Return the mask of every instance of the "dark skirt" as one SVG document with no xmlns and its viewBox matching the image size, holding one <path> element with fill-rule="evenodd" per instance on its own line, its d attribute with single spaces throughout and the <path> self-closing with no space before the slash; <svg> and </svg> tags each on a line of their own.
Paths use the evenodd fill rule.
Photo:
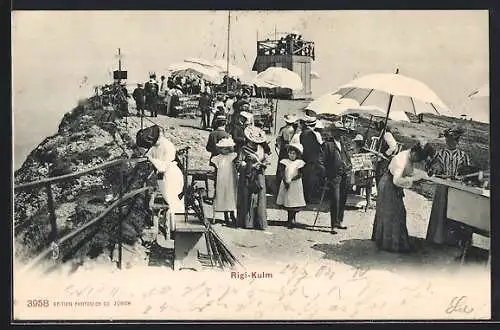
<svg viewBox="0 0 500 330">
<path fill-rule="evenodd" d="M 267 228 L 267 207 L 265 177 L 264 173 L 258 172 L 257 179 L 261 188 L 258 192 L 254 193 L 249 190 L 248 185 L 245 179 L 245 170 L 241 170 L 239 175 L 237 194 L 237 217 L 236 226 L 251 229 L 259 229 L 263 230 Z"/>
<path fill-rule="evenodd" d="M 390 163 L 390 160 L 382 159 L 378 159 L 380 160 L 376 163 L 375 170 L 375 178 L 377 186 L 378 186 L 379 182 L 383 176 L 388 170 L 388 167 Z"/>
<path fill-rule="evenodd" d="M 437 185 L 435 189 L 432 207 L 430 217 L 426 238 L 427 241 L 438 244 L 444 244 L 452 246 L 458 246 L 463 237 L 468 235 L 463 228 L 461 228 L 460 224 L 447 218 L 448 187 L 441 185 Z"/>
<path fill-rule="evenodd" d="M 381 178 L 379 182 L 378 195 L 375 218 L 373 226 L 372 238 L 376 243 L 379 249 L 391 252 L 407 252 L 411 249 L 409 237 L 406 225 L 406 211 L 403 200 L 404 194 L 403 189 L 393 184 L 393 177 L 390 172 L 386 172 Z"/>
</svg>

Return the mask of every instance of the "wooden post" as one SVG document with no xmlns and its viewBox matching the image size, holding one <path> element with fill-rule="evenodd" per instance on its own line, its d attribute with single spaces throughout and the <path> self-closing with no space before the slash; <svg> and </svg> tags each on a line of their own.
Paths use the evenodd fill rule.
<svg viewBox="0 0 500 330">
<path fill-rule="evenodd" d="M 51 226 L 51 230 L 49 238 L 49 241 L 53 241 L 57 238 L 58 234 L 57 227 L 57 221 L 55 212 L 53 196 L 50 183 L 47 183 L 46 186 L 48 200 L 47 204 L 49 212 L 49 217 Z"/>
<path fill-rule="evenodd" d="M 122 267 L 122 252 L 123 228 L 122 223 L 124 215 L 123 212 L 123 205 L 119 205 L 118 222 L 118 243 L 119 247 L 118 256 L 118 267 L 121 271 Z M 123 188 L 124 182 L 124 163 L 122 163 L 119 168 L 120 168 L 120 189 L 119 193 L 120 199 L 123 198 L 124 190 L 124 186 Z"/>
</svg>

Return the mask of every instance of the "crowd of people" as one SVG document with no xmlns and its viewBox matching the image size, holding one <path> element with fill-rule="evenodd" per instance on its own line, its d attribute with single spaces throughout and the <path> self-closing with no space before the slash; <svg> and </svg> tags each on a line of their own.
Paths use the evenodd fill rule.
<svg viewBox="0 0 500 330">
<path fill-rule="evenodd" d="M 314 43 L 302 39 L 302 36 L 296 33 L 290 33 L 276 41 L 272 42 L 268 39 L 263 42 L 259 42 L 257 51 L 258 55 L 292 55 L 311 56 L 314 61 L 315 56 Z"/>
<path fill-rule="evenodd" d="M 375 125 L 381 139 L 376 150 L 367 149 L 366 137 L 358 133 L 353 139 L 348 139 L 349 132 L 337 121 L 327 130 L 316 117 L 306 116 L 299 119 L 296 115 L 288 114 L 283 117 L 286 125 L 279 129 L 275 144 L 278 154 L 275 185 L 272 189 L 278 205 L 287 211 L 289 228 L 295 228 L 298 213 L 309 204 L 318 204 L 328 199 L 330 210 L 330 232 L 335 235 L 338 229 L 348 229 L 343 222 L 348 193 L 364 191 L 367 196 L 367 207 L 371 207 L 373 187 L 377 190 L 376 209 L 372 237 L 378 247 L 384 250 L 398 252 L 411 251 L 412 247 L 406 225 L 406 210 L 404 204 L 404 191 L 431 174 L 452 178 L 461 175 L 470 164 L 469 156 L 457 147 L 464 130 L 457 128 L 451 128 L 442 133 L 446 140 L 446 148 L 436 151 L 427 143 L 419 143 L 409 149 L 401 150 L 389 127 L 378 121 Z M 205 90 L 201 95 L 199 103 L 202 114 L 202 127 L 210 130 L 206 148 L 210 155 L 209 164 L 215 169 L 216 175 L 214 206 L 215 212 L 223 212 L 227 224 L 238 228 L 267 229 L 267 190 L 271 185 L 266 184 L 265 172 L 270 163 L 271 148 L 265 132 L 254 123 L 248 92 L 238 95 L 231 93 L 214 98 Z M 472 233 L 446 217 L 446 189 L 438 187 L 435 194 L 428 231 L 427 240 L 435 243 L 456 245 L 469 239 Z M 143 111 L 151 101 L 150 91 L 163 88 L 155 82 L 153 74 L 142 92 L 141 86 L 132 94 L 138 105 L 138 111 Z M 353 172 L 351 160 L 352 154 L 372 153 L 373 169 Z M 414 171 L 417 163 L 422 163 L 427 171 Z"/>
<path fill-rule="evenodd" d="M 330 209 L 330 232 L 335 235 L 338 229 L 344 230 L 348 227 L 343 223 L 346 204 L 348 194 L 364 188 L 367 195 L 371 196 L 373 187 L 377 189 L 376 209 L 372 235 L 372 239 L 380 249 L 395 252 L 405 252 L 414 250 L 406 225 L 406 211 L 404 203 L 404 188 L 408 189 L 429 175 L 444 175 L 452 177 L 462 174 L 462 170 L 470 165 L 469 157 L 456 146 L 464 130 L 454 128 L 444 131 L 447 147 L 437 151 L 428 143 L 420 142 L 408 149 L 400 150 L 391 130 L 379 121 L 376 126 L 380 137 L 380 147 L 373 151 L 365 146 L 365 137 L 358 133 L 350 142 L 347 137 L 348 131 L 343 127 L 335 124 L 327 130 L 316 117 L 305 116 L 300 119 L 295 115 L 284 115 L 286 125 L 280 129 L 276 141 L 278 160 L 274 193 L 276 204 L 287 211 L 288 228 L 295 228 L 297 214 L 308 205 L 322 202 L 323 196 L 328 200 Z M 240 101 L 230 126 L 225 116 L 216 116 L 216 129 L 210 133 L 206 149 L 211 153 L 210 163 L 217 171 L 215 202 L 215 212 L 224 212 L 226 224 L 242 228 L 265 229 L 267 225 L 266 196 L 268 192 L 264 173 L 268 166 L 271 149 L 263 130 L 253 125 L 246 115 L 246 101 Z M 446 218 L 446 196 L 437 191 L 434 199 L 427 239 L 432 242 L 458 245 L 473 235 L 455 222 Z M 352 171 L 351 155 L 358 153 L 372 153 L 373 170 Z M 423 167 L 428 171 L 415 171 L 415 167 Z M 371 204 L 371 197 L 366 200 Z"/>
</svg>

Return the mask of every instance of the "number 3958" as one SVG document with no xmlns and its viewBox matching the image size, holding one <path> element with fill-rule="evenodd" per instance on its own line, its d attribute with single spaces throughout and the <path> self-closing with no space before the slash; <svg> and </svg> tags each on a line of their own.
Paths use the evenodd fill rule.
<svg viewBox="0 0 500 330">
<path fill-rule="evenodd" d="M 49 307 L 49 301 L 46 299 L 29 299 L 27 302 L 27 307 Z"/>
</svg>

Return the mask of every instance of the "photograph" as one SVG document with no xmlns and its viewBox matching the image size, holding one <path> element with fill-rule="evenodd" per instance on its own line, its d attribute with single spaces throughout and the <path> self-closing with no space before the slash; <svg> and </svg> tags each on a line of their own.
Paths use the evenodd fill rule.
<svg viewBox="0 0 500 330">
<path fill-rule="evenodd" d="M 53 322 L 292 321 L 487 320 L 491 318 L 490 189 L 490 26 L 488 10 L 77 10 L 13 10 L 11 19 L 12 99 L 12 277 L 11 322 Z"/>
</svg>

